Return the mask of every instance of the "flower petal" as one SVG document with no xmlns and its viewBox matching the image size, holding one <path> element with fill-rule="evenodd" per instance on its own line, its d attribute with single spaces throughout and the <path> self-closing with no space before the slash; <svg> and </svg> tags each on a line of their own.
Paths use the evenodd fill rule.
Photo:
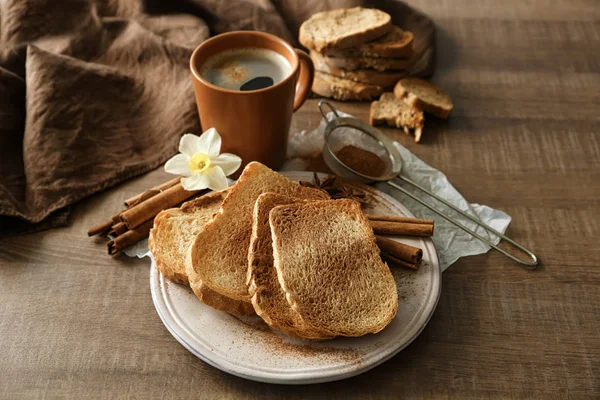
<svg viewBox="0 0 600 400">
<path fill-rule="evenodd" d="M 227 188 L 228 184 L 227 179 L 223 171 L 220 167 L 216 166 L 215 167 L 211 167 L 204 171 L 203 176 L 204 181 L 207 187 L 215 191 L 219 191 Z"/>
<path fill-rule="evenodd" d="M 171 174 L 184 176 L 188 176 L 193 175 L 189 167 L 189 157 L 184 154 L 177 154 L 166 162 L 164 168 L 167 173 Z"/>
<path fill-rule="evenodd" d="M 184 154 L 191 158 L 195 153 L 203 151 L 200 148 L 199 137 L 190 133 L 186 133 L 181 137 L 179 145 L 179 152 Z"/>
<path fill-rule="evenodd" d="M 215 128 L 210 128 L 201 135 L 198 140 L 198 148 L 197 152 L 201 152 L 206 154 L 212 158 L 217 157 L 220 151 L 221 145 L 221 138 L 219 134 Z"/>
<path fill-rule="evenodd" d="M 238 156 L 230 153 L 224 153 L 211 160 L 211 165 L 218 166 L 222 169 L 225 175 L 228 176 L 232 174 L 237 171 L 241 164 L 242 159 Z"/>
<path fill-rule="evenodd" d="M 186 177 L 181 179 L 181 184 L 184 189 L 189 191 L 206 189 L 208 187 L 202 174 L 198 174 L 192 176 Z"/>
</svg>

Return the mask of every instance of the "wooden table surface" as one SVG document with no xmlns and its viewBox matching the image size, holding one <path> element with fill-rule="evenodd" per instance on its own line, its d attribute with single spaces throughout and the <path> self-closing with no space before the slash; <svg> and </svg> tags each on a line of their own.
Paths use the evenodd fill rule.
<svg viewBox="0 0 600 400">
<path fill-rule="evenodd" d="M 495 253 L 461 259 L 444 273 L 441 300 L 430 323 L 414 343 L 388 362 L 360 376 L 340 382 L 299 387 L 262 384 L 231 376 L 205 364 L 182 347 L 166 330 L 155 311 L 149 291 L 149 261 L 105 256 L 105 241 L 86 238 L 87 228 L 116 211 L 124 199 L 167 178 L 160 170 L 88 199 L 75 207 L 70 227 L 0 241 L 0 398 L 59 397 L 92 398 L 138 397 L 143 398 L 340 398 L 600 398 L 600 110 L 600 5 L 594 0 L 474 2 L 469 0 L 425 0 L 413 3 L 436 21 L 438 27 L 437 70 L 434 81 L 451 94 L 456 107 L 449 121 L 427 120 L 423 144 L 415 145 L 409 137 L 392 130 L 386 131 L 431 165 L 445 172 L 451 181 L 469 200 L 504 210 L 514 218 L 507 233 L 533 248 L 543 262 L 537 271 L 527 271 Z M 294 118 L 293 129 L 314 128 L 319 121 L 315 100 L 307 102 Z M 368 104 L 337 104 L 340 109 L 367 118 Z"/>
</svg>

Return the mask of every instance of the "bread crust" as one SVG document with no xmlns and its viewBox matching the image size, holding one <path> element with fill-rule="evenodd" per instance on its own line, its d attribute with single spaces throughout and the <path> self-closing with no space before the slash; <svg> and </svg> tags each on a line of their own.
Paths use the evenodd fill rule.
<svg viewBox="0 0 600 400">
<path fill-rule="evenodd" d="M 378 38 L 389 32 L 393 27 L 390 16 L 381 10 L 359 7 L 330 10 L 317 13 L 312 16 L 301 25 L 299 32 L 299 42 L 307 48 L 319 51 L 329 48 L 346 48 L 360 45 L 364 43 Z M 358 29 L 352 29 L 342 33 L 324 35 L 318 29 L 326 29 L 332 25 L 344 25 L 344 20 L 356 15 L 361 15 L 365 16 L 363 25 Z M 376 20 L 368 22 L 369 18 Z"/>
</svg>

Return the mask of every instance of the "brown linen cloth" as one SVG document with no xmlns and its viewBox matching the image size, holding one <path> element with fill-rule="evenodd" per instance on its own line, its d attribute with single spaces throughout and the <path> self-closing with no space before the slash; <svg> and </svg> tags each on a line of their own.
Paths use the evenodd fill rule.
<svg viewBox="0 0 600 400">
<path fill-rule="evenodd" d="M 433 68 L 433 23 L 399 1 L 307 0 L 300 2 L 293 0 L 190 0 L 186 1 L 96 0 L 5 0 L 0 2 L 0 236 L 34 231 L 67 224 L 68 206 L 85 197 L 155 168 L 175 154 L 181 134 L 188 132 L 199 134 L 201 130 L 195 103 L 188 65 L 193 48 L 211 35 L 233 30 L 258 30 L 273 33 L 295 44 L 300 23 L 316 11 L 362 4 L 390 12 L 396 24 L 415 33 L 417 47 L 424 53 L 417 74 L 429 75 Z"/>
</svg>

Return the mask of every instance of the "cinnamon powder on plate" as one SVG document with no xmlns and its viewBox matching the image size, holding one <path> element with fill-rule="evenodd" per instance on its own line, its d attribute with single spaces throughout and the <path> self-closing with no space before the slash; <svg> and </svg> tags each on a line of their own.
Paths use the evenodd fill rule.
<svg viewBox="0 0 600 400">
<path fill-rule="evenodd" d="M 336 152 L 334 153 L 340 161 L 352 169 L 362 174 L 375 177 L 383 175 L 386 169 L 386 163 L 376 154 L 353 145 L 346 145 Z"/>
</svg>

